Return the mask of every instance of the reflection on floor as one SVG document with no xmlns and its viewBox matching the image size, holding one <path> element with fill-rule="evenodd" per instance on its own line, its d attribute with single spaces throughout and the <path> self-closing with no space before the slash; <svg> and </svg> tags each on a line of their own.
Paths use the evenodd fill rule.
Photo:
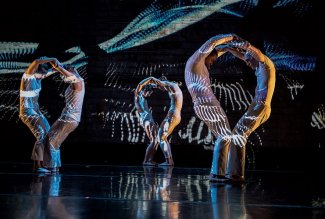
<svg viewBox="0 0 325 219">
<path fill-rule="evenodd" d="M 298 172 L 247 171 L 247 183 L 234 185 L 230 184 L 213 184 L 208 181 L 209 169 L 126 166 L 65 165 L 60 174 L 47 175 L 41 174 L 35 174 L 30 171 L 31 164 L 19 163 L 0 163 L 0 218 L 152 218 L 218 218 L 222 219 L 235 218 L 325 218 L 325 195 L 324 182 L 317 181 Z"/>
</svg>

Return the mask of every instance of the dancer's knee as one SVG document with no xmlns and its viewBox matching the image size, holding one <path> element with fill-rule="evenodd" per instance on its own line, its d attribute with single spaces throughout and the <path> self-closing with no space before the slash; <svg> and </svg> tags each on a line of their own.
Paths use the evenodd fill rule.
<svg viewBox="0 0 325 219">
<path fill-rule="evenodd" d="M 164 154 L 168 153 L 168 146 L 166 141 L 161 140 L 159 143 L 159 145 Z"/>
<path fill-rule="evenodd" d="M 227 137 L 219 137 L 215 142 L 215 148 L 217 148 L 221 149 L 229 145 L 231 141 L 231 139 Z"/>
<path fill-rule="evenodd" d="M 162 134 L 158 136 L 158 139 L 159 143 L 166 141 L 168 134 L 166 133 L 162 133 Z"/>
<path fill-rule="evenodd" d="M 77 121 L 75 121 L 71 123 L 71 130 L 73 131 L 79 126 L 79 122 Z"/>
</svg>

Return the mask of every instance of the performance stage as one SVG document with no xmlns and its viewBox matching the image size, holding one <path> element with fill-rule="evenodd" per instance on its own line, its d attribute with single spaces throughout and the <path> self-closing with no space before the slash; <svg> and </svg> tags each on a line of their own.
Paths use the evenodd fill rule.
<svg viewBox="0 0 325 219">
<path fill-rule="evenodd" d="M 324 193 L 324 182 L 319 181 L 316 175 L 307 175 L 298 171 L 247 171 L 245 184 L 221 184 L 210 183 L 208 179 L 209 169 L 205 168 L 157 167 L 129 166 L 91 165 L 65 164 L 60 174 L 46 175 L 31 173 L 31 163 L 0 163 L 0 218 L 137 218 L 226 218 L 324 218 L 325 214 Z"/>
<path fill-rule="evenodd" d="M 0 219 L 33 218 L 95 218 L 145 218 L 224 219 L 237 218 L 270 219 L 325 218 L 325 183 L 323 179 L 325 164 L 325 121 L 324 68 L 321 32 L 321 15 L 316 1 L 294 0 L 226 0 L 115 0 L 87 1 L 73 0 L 39 1 L 12 1 L 7 1 L 0 14 L 0 146 Z M 245 152 L 241 158 L 229 159 L 236 162 L 245 157 L 245 184 L 211 184 L 208 179 L 215 149 L 221 141 L 224 147 L 228 141 L 235 144 L 237 152 Z M 32 171 L 31 156 L 35 142 L 39 150 L 43 143 L 47 145 L 47 153 L 52 141 L 60 145 L 62 165 L 59 175 L 38 175 Z M 142 166 L 150 142 L 159 144 L 152 160 L 159 163 L 174 159 L 174 169 L 158 168 L 146 168 Z M 73 74 L 65 78 L 63 73 L 40 75 L 28 67 L 48 59 L 50 70 L 74 67 Z M 165 79 L 171 84 L 154 81 L 148 88 L 164 85 L 148 96 L 149 89 L 136 89 L 151 77 Z M 73 82 L 77 82 L 86 93 L 66 92 L 70 86 L 80 90 Z M 138 110 L 135 103 L 145 104 L 146 99 L 149 111 Z M 145 91 L 142 101 L 136 102 L 135 94 Z M 149 129 L 148 125 L 157 124 L 163 132 L 156 131 L 154 127 Z M 37 160 L 46 162 L 40 149 Z M 74 124 L 58 126 L 57 120 Z M 160 134 L 170 132 L 164 143 Z M 52 149 L 57 164 L 59 152 Z M 74 121 L 63 119 L 67 114 L 73 117 Z M 213 62 L 210 58 L 218 53 L 218 58 Z M 246 114 L 255 108 L 256 114 Z M 146 122 L 142 119 L 151 119 L 155 121 Z M 72 99 L 77 103 L 70 104 Z"/>
</svg>

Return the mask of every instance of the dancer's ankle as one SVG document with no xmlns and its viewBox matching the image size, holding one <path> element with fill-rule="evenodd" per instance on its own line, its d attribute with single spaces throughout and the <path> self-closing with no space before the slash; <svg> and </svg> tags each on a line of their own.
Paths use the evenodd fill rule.
<svg viewBox="0 0 325 219">
<path fill-rule="evenodd" d="M 39 160 L 34 160 L 34 164 L 33 169 L 41 168 L 42 166 L 41 161 Z"/>
</svg>

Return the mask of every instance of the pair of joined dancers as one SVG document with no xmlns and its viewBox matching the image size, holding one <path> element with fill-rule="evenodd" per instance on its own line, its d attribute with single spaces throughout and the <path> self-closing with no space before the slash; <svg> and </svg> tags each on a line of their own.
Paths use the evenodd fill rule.
<svg viewBox="0 0 325 219">
<path fill-rule="evenodd" d="M 70 133 L 76 129 L 80 121 L 82 107 L 85 91 L 84 81 L 75 68 L 71 65 L 63 65 L 55 58 L 41 57 L 41 58 L 34 60 L 23 75 L 21 80 L 20 91 L 20 105 L 19 116 L 22 122 L 28 127 L 35 137 L 36 139 L 32 153 L 31 159 L 34 160 L 34 170 L 37 172 L 49 173 L 54 172 L 58 172 L 61 165 L 60 146 Z M 59 118 L 58 118 L 51 127 L 48 121 L 41 111 L 38 101 L 41 89 L 41 80 L 57 72 L 59 72 L 63 81 L 69 84 L 64 94 L 65 96 L 65 106 Z M 52 65 L 51 72 L 48 64 Z"/>
<path fill-rule="evenodd" d="M 150 141 L 145 154 L 143 165 L 148 166 L 154 166 L 158 164 L 153 161 L 156 152 L 159 145 L 163 153 L 166 161 L 158 165 L 163 166 L 174 166 L 170 143 L 167 138 L 173 131 L 176 126 L 180 123 L 181 119 L 181 111 L 183 103 L 183 96 L 182 92 L 177 83 L 172 82 L 167 80 L 167 79 L 164 75 L 158 79 L 154 77 L 150 77 L 145 79 L 140 82 L 135 90 L 134 97 L 135 106 L 139 114 L 140 118 L 140 122 L 144 129 L 146 134 Z M 170 98 L 170 107 L 165 118 L 159 126 L 155 122 L 151 113 L 146 99 L 151 95 L 156 88 L 157 88 L 163 91 L 167 91 Z"/>
<path fill-rule="evenodd" d="M 192 98 L 195 113 L 208 127 L 216 139 L 214 145 L 213 156 L 209 180 L 213 182 L 244 182 L 245 158 L 245 154 L 247 139 L 251 133 L 269 118 L 271 111 L 271 100 L 274 92 L 275 84 L 275 68 L 273 62 L 264 54 L 260 50 L 236 35 L 232 34 L 223 34 L 214 36 L 207 41 L 188 59 L 185 69 L 185 79 L 188 90 Z M 236 57 L 246 62 L 247 65 L 255 71 L 257 81 L 257 85 L 255 91 L 255 95 L 248 109 L 240 119 L 231 131 L 227 116 L 213 92 L 210 79 L 209 70 L 211 66 L 216 60 L 226 52 L 230 53 Z"/>
</svg>

